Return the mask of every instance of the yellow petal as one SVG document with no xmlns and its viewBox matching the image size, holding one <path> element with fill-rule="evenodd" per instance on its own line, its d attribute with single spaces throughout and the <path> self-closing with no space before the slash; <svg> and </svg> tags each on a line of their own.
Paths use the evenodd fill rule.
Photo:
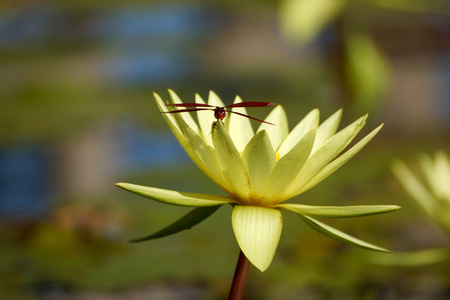
<svg viewBox="0 0 450 300">
<path fill-rule="evenodd" d="M 395 161 L 392 166 L 393 171 L 396 176 L 405 189 L 417 202 L 430 216 L 434 217 L 438 208 L 434 199 L 427 189 L 422 183 L 409 169 L 402 161 Z"/>
<path fill-rule="evenodd" d="M 250 184 L 249 177 L 247 173 L 245 165 L 241 157 L 240 153 L 236 148 L 228 133 L 225 129 L 223 124 L 219 121 L 217 121 L 215 126 L 213 126 L 212 133 L 212 137 L 218 163 L 224 177 L 230 185 L 232 194 L 237 196 L 242 202 L 249 203 L 250 189 Z"/>
<path fill-rule="evenodd" d="M 117 183 L 116 186 L 117 186 L 134 193 L 151 199 L 156 201 L 174 205 L 200 207 L 215 206 L 227 203 L 235 202 L 234 198 L 229 197 L 225 197 L 212 195 L 193 193 L 187 193 L 144 186 L 127 183 Z"/>
<path fill-rule="evenodd" d="M 269 136 L 274 149 L 277 150 L 282 142 L 287 136 L 289 132 L 288 123 L 285 111 L 281 105 L 277 105 L 271 112 L 264 121 L 275 124 L 275 125 L 266 124 L 262 122 L 257 131 L 258 132 L 264 130 L 266 130 Z"/>
<path fill-rule="evenodd" d="M 342 115 L 342 109 L 340 109 L 332 115 L 319 126 L 317 131 L 316 138 L 312 152 L 313 153 L 319 148 L 335 134 L 338 128 Z"/>
<path fill-rule="evenodd" d="M 339 132 L 330 139 L 315 152 L 308 159 L 291 185 L 283 196 L 283 201 L 299 194 L 301 190 L 309 181 L 332 161 L 352 140 L 361 129 L 365 122 L 367 115 L 365 115 L 354 122 Z"/>
<path fill-rule="evenodd" d="M 211 134 L 211 124 L 216 121 L 215 117 L 214 116 L 214 111 L 211 111 L 207 110 L 205 111 L 197 111 L 197 117 L 201 131 L 203 137 L 207 144 L 213 147 L 212 139 Z M 201 95 L 196 94 L 195 101 L 196 103 L 205 104 L 204 100 L 199 96 Z"/>
<path fill-rule="evenodd" d="M 427 182 L 435 196 L 441 199 L 448 199 L 450 202 L 450 165 L 448 161 L 444 152 L 440 151 L 435 154 L 434 160 L 430 157 L 424 154 L 419 160 L 420 165 L 425 175 L 426 182 Z"/>
<path fill-rule="evenodd" d="M 314 109 L 298 123 L 295 127 L 284 140 L 280 146 L 277 152 L 279 154 L 280 158 L 290 151 L 304 136 L 306 134 L 318 126 L 319 122 L 319 109 Z"/>
<path fill-rule="evenodd" d="M 223 107 L 225 106 L 221 99 L 212 91 L 210 91 L 209 94 L 208 100 L 208 104 L 214 106 Z"/>
<path fill-rule="evenodd" d="M 179 131 L 179 128 L 177 123 L 175 119 L 173 114 L 163 113 L 169 111 L 167 108 L 167 107 L 162 99 L 158 94 L 154 92 L 153 94 L 157 105 L 164 118 L 169 126 L 172 130 L 173 132 L 173 127 L 177 130 Z"/>
<path fill-rule="evenodd" d="M 199 128 L 197 124 L 190 113 L 188 112 L 185 112 L 181 113 L 177 113 L 176 115 L 182 116 L 184 119 L 184 120 L 188 125 L 191 128 L 198 134 L 200 132 Z M 179 104 L 183 103 L 176 93 L 170 89 L 168 90 L 173 103 L 175 104 Z"/>
<path fill-rule="evenodd" d="M 356 144 L 344 153 L 331 162 L 312 178 L 298 193 L 302 193 L 311 188 L 322 181 L 338 169 L 362 149 L 379 131 L 383 125 L 381 125 L 375 129 Z"/>
<path fill-rule="evenodd" d="M 162 113 L 162 117 L 163 116 L 172 132 L 188 155 L 199 168 L 204 173 L 216 183 L 223 178 L 219 170 L 219 174 L 215 174 L 215 172 L 210 170 L 204 163 L 209 161 L 209 159 L 203 158 L 203 159 L 198 156 L 193 148 L 183 134 L 175 118 L 176 114 L 172 114 Z M 168 111 L 163 101 L 158 94 L 154 93 L 154 97 L 159 108 L 161 112 Z M 226 184 L 220 184 L 218 185 L 224 188 L 227 188 Z"/>
<path fill-rule="evenodd" d="M 201 170 L 218 185 L 228 192 L 230 192 L 231 188 L 227 181 L 224 177 L 220 168 L 214 152 L 212 148 L 205 142 L 203 138 L 196 133 L 191 127 L 189 127 L 184 118 L 178 114 L 173 114 L 183 135 L 185 139 L 192 149 L 195 154 L 193 160 L 197 163 L 194 159 L 195 158 L 200 161 L 202 166 Z"/>
<path fill-rule="evenodd" d="M 246 166 L 250 181 L 251 187 L 251 194 L 252 204 L 259 205 L 269 177 L 276 163 L 276 156 L 268 135 L 266 131 L 264 130 L 254 135 L 254 136 L 246 146 L 242 156 L 244 162 Z"/>
<path fill-rule="evenodd" d="M 282 217 L 280 211 L 274 209 L 255 206 L 242 206 L 238 205 L 234 207 L 232 214 L 232 225 L 238 244 L 245 255 L 253 265 L 263 272 L 268 268 L 272 261 L 278 245 L 282 229 Z"/>
<path fill-rule="evenodd" d="M 228 123 L 228 132 L 234 143 L 239 152 L 243 151 L 246 146 L 251 139 L 255 135 L 249 119 L 248 118 L 231 113 L 227 113 Z M 244 114 L 248 114 L 244 107 L 240 108 L 236 107 L 231 110 Z M 242 103 L 241 97 L 237 96 L 234 103 Z"/>
<path fill-rule="evenodd" d="M 314 142 L 316 132 L 315 128 L 308 133 L 285 155 L 277 162 L 271 175 L 270 176 L 266 186 L 263 203 L 271 205 L 275 204 L 280 199 L 282 199 L 282 195 L 290 185 L 300 171 L 310 155 Z"/>
</svg>

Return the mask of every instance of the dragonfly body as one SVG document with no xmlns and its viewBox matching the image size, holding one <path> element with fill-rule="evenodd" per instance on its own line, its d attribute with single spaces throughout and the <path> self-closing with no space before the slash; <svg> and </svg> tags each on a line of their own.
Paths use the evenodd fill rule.
<svg viewBox="0 0 450 300">
<path fill-rule="evenodd" d="M 176 113 L 196 111 L 209 110 L 214 111 L 214 117 L 218 120 L 223 120 L 226 116 L 226 112 L 232 113 L 255 120 L 261 122 L 273 125 L 276 125 L 271 123 L 237 112 L 230 110 L 231 108 L 236 107 L 258 107 L 275 106 L 279 103 L 267 102 L 262 102 L 252 101 L 250 102 L 242 102 L 233 104 L 223 107 L 215 106 L 207 104 L 201 103 L 190 103 L 170 104 L 166 104 L 167 106 L 176 107 L 185 107 L 184 109 L 174 110 L 166 112 L 164 113 Z"/>
</svg>

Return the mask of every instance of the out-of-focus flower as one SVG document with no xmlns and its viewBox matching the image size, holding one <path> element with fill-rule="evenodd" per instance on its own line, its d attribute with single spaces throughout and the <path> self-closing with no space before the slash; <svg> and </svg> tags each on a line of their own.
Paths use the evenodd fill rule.
<svg viewBox="0 0 450 300">
<path fill-rule="evenodd" d="M 419 163 L 423 174 L 422 178 L 417 177 L 402 161 L 394 161 L 393 168 L 394 173 L 410 196 L 415 200 L 426 213 L 430 217 L 450 236 L 450 161 L 444 152 L 440 151 L 435 154 L 434 158 L 424 155 L 419 158 Z"/>
<path fill-rule="evenodd" d="M 289 133 L 287 116 L 281 106 L 276 106 L 264 121 L 277 125 L 262 123 L 255 134 L 249 120 L 238 115 L 231 114 L 222 122 L 216 121 L 211 111 L 197 111 L 198 124 L 189 113 L 163 113 L 164 118 L 177 139 L 194 162 L 206 175 L 228 193 L 228 197 L 173 191 L 118 182 L 119 187 L 160 202 L 176 205 L 198 207 L 168 227 L 151 235 L 133 241 L 137 242 L 164 236 L 189 228 L 210 216 L 220 205 L 228 203 L 233 206 L 232 225 L 239 246 L 250 262 L 262 271 L 268 268 L 274 256 L 282 230 L 282 216 L 280 210 L 289 210 L 298 214 L 309 226 L 326 235 L 353 245 L 373 250 L 384 251 L 388 250 L 365 242 L 348 235 L 317 220 L 313 217 L 353 217 L 383 213 L 399 209 L 394 205 L 329 206 L 314 206 L 284 202 L 310 189 L 334 172 L 352 157 L 374 137 L 383 125 L 378 127 L 345 152 L 343 152 L 365 124 L 367 114 L 343 129 L 337 132 L 342 110 L 338 111 L 319 125 L 319 109 L 314 109 Z M 225 106 L 217 95 L 210 91 L 208 104 L 220 107 Z M 168 112 L 168 108 L 158 94 L 154 94 L 156 102 L 161 112 Z M 183 103 L 173 91 L 169 91 L 173 103 Z M 232 108 L 237 112 L 246 114 L 245 108 Z M 206 103 L 197 94 L 196 103 Z M 236 97 L 235 103 L 242 102 L 240 98 Z"/>
</svg>

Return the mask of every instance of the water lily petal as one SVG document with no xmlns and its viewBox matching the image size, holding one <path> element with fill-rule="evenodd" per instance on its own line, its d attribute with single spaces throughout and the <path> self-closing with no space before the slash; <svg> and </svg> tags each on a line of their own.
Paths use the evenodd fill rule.
<svg viewBox="0 0 450 300">
<path fill-rule="evenodd" d="M 290 151 L 303 137 L 307 133 L 318 126 L 319 122 L 319 109 L 314 109 L 305 116 L 294 128 L 284 140 L 280 146 L 277 152 L 280 158 Z"/>
<path fill-rule="evenodd" d="M 444 152 L 440 151 L 435 154 L 434 160 L 427 155 L 422 155 L 419 160 L 420 165 L 424 173 L 426 181 L 432 191 L 438 199 L 448 199 L 450 202 L 450 164 L 448 161 Z"/>
<path fill-rule="evenodd" d="M 254 131 L 251 124 L 250 119 L 231 113 L 227 113 L 227 118 L 229 118 L 228 127 L 228 131 L 230 136 L 239 152 L 242 152 L 248 143 L 254 135 Z M 243 114 L 247 114 L 245 107 L 235 107 L 231 110 Z M 241 98 L 238 95 L 233 103 L 240 103 L 242 102 Z"/>
<path fill-rule="evenodd" d="M 138 185 L 127 183 L 117 183 L 116 186 L 124 189 L 139 195 L 149 198 L 156 201 L 174 205 L 198 207 L 215 206 L 227 203 L 232 203 L 236 202 L 234 198 L 228 197 L 212 195 L 195 193 L 188 193 L 156 188 Z"/>
<path fill-rule="evenodd" d="M 268 268 L 272 261 L 278 245 L 282 229 L 282 217 L 280 211 L 275 209 L 267 208 L 256 206 L 242 206 L 238 205 L 234 207 L 232 214 L 232 225 L 238 244 L 245 255 L 253 265 L 263 272 Z"/>
<path fill-rule="evenodd" d="M 217 161 L 211 148 L 207 146 L 197 134 L 191 129 L 180 115 L 181 114 L 172 114 L 162 113 L 163 116 L 172 132 L 179 142 L 180 144 L 196 165 L 210 178 L 217 184 L 225 190 L 229 190 L 229 186 L 224 179 L 219 167 Z M 168 111 L 166 106 L 158 94 L 154 93 L 155 100 L 161 112 Z M 200 141 L 197 143 L 194 141 Z"/>
<path fill-rule="evenodd" d="M 305 185 L 302 188 L 298 193 L 302 193 L 318 184 L 338 169 L 350 159 L 355 155 L 375 136 L 383 126 L 383 123 L 366 136 L 356 144 L 347 151 L 331 162 L 318 173 Z"/>
<path fill-rule="evenodd" d="M 272 205 L 275 204 L 296 177 L 299 172 L 310 155 L 314 142 L 316 132 L 315 128 L 308 133 L 285 155 L 277 162 L 268 180 L 264 194 L 264 203 Z"/>
<path fill-rule="evenodd" d="M 319 232 L 329 237 L 343 242 L 351 245 L 371 250 L 383 252 L 393 252 L 389 250 L 366 242 L 358 239 L 345 233 L 323 223 L 318 221 L 311 217 L 303 215 L 299 215 L 303 220 L 307 224 L 314 229 Z"/>
<path fill-rule="evenodd" d="M 241 157 L 240 153 L 236 148 L 228 133 L 225 129 L 223 124 L 218 120 L 212 130 L 212 137 L 218 163 L 224 177 L 231 186 L 231 192 L 239 198 L 241 202 L 249 201 L 250 191 L 250 186 L 249 177 L 247 173 L 245 165 Z"/>
<path fill-rule="evenodd" d="M 362 128 L 368 115 L 359 118 L 359 119 L 340 131 L 330 139 L 308 158 L 296 178 L 283 196 L 284 200 L 291 198 L 299 194 L 302 188 L 319 172 L 345 148 Z"/>
<path fill-rule="evenodd" d="M 269 177 L 276 163 L 276 156 L 269 137 L 266 131 L 264 130 L 255 134 L 245 148 L 242 157 L 243 161 L 246 166 L 250 181 L 251 189 L 251 195 L 252 203 L 256 205 L 260 204 L 260 200 L 263 194 Z"/>
<path fill-rule="evenodd" d="M 200 130 L 197 124 L 190 113 L 188 112 L 182 112 L 184 113 L 179 113 L 175 115 L 179 115 L 183 117 L 185 122 L 187 123 L 190 128 L 192 128 L 198 135 L 200 132 Z M 169 89 L 170 90 L 168 90 L 173 103 L 175 104 L 179 104 L 183 103 L 181 100 L 175 92 Z"/>
<path fill-rule="evenodd" d="M 209 94 L 208 100 L 208 104 L 213 106 L 220 107 L 224 107 L 225 105 L 221 99 L 219 98 L 217 94 L 216 94 L 212 91 L 210 91 Z M 227 124 L 228 120 L 228 118 L 225 118 L 224 121 L 225 124 Z"/>
<path fill-rule="evenodd" d="M 214 164 L 207 167 L 204 162 L 208 162 L 212 159 L 215 160 L 215 157 L 211 157 L 206 154 L 206 158 L 201 159 L 196 153 L 202 153 L 199 149 L 195 150 L 193 148 L 183 134 L 175 118 L 176 114 L 170 114 L 162 113 L 162 117 L 163 116 L 172 132 L 188 155 L 199 168 L 204 173 L 221 187 L 228 188 L 225 182 L 220 184 L 217 182 L 223 178 L 221 174 L 216 161 L 215 164 L 217 167 L 218 173 L 210 170 Z M 161 112 L 168 111 L 166 106 L 163 101 L 158 94 L 154 93 L 155 100 Z M 186 126 L 188 125 L 184 122 L 182 122 Z M 211 150 L 208 151 L 212 152 Z"/>
<path fill-rule="evenodd" d="M 224 177 L 220 168 L 213 149 L 204 141 L 202 137 L 197 134 L 185 121 L 179 114 L 174 114 L 179 127 L 185 138 L 187 142 L 191 147 L 196 156 L 200 161 L 202 166 L 204 166 L 203 172 L 217 184 L 221 187 L 227 191 L 230 191 L 230 185 Z"/>
<path fill-rule="evenodd" d="M 335 134 L 339 126 L 342 116 L 342 109 L 340 109 L 337 111 L 321 124 L 318 128 L 316 136 L 316 140 L 312 151 L 313 154 L 319 148 Z"/>
<path fill-rule="evenodd" d="M 219 204 L 218 206 L 202 207 L 198 207 L 194 209 L 170 225 L 152 234 L 139 238 L 133 239 L 128 242 L 132 243 L 136 243 L 164 237 L 170 235 L 180 232 L 187 229 L 190 229 L 213 214 L 220 206 Z"/>
<path fill-rule="evenodd" d="M 407 192 L 415 199 L 430 216 L 434 216 L 437 208 L 433 197 L 422 183 L 408 168 L 403 162 L 397 160 L 392 164 L 392 168 L 394 173 Z"/>
<path fill-rule="evenodd" d="M 299 204 L 284 203 L 276 206 L 276 208 L 286 209 L 302 215 L 316 216 L 320 217 L 337 218 L 356 217 L 372 215 L 390 212 L 400 209 L 400 207 L 396 205 L 367 205 L 345 206 L 315 206 Z"/>
<path fill-rule="evenodd" d="M 216 121 L 214 114 L 214 111 L 205 110 L 207 111 L 201 110 L 203 111 L 197 111 L 197 117 L 201 131 L 203 137 L 207 144 L 213 147 L 212 139 L 211 134 L 211 124 Z M 205 102 L 201 97 L 200 95 L 196 94 L 195 101 L 195 103 L 205 104 Z"/>
<path fill-rule="evenodd" d="M 278 148 L 282 142 L 287 136 L 289 132 L 287 117 L 285 112 L 282 106 L 278 105 L 270 113 L 265 120 L 266 121 L 276 125 L 272 125 L 265 123 L 261 123 L 257 131 L 258 132 L 264 130 L 266 130 L 269 135 L 272 145 L 274 149 L 278 149 Z"/>
<path fill-rule="evenodd" d="M 175 119 L 173 114 L 162 113 L 164 112 L 168 112 L 169 111 L 167 107 L 162 99 L 158 94 L 154 92 L 153 95 L 155 99 L 157 105 L 164 118 L 169 126 L 172 130 L 173 132 L 173 126 L 178 132 L 179 130 L 179 128 L 177 123 Z"/>
<path fill-rule="evenodd" d="M 218 96 L 217 94 L 210 90 L 208 100 L 208 104 L 214 106 L 223 107 L 225 106 L 223 102 Z"/>
<path fill-rule="evenodd" d="M 436 185 L 439 185 L 435 189 L 439 197 L 446 198 L 450 205 L 450 163 L 450 162 L 446 154 L 442 151 L 438 151 L 435 156 L 436 176 L 437 177 L 436 181 Z"/>
</svg>

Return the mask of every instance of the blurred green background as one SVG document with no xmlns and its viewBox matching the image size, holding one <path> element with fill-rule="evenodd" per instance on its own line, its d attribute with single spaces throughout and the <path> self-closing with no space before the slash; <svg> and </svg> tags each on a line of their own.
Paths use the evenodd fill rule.
<svg viewBox="0 0 450 300">
<path fill-rule="evenodd" d="M 167 88 L 173 89 L 186 102 L 193 102 L 195 92 L 205 98 L 212 89 L 229 105 L 237 94 L 245 101 L 274 101 L 285 106 L 291 128 L 313 108 L 320 108 L 323 120 L 340 107 L 344 108 L 343 126 L 365 113 L 370 112 L 366 133 L 380 123 L 386 124 L 377 137 L 337 173 L 293 201 L 309 204 L 345 205 L 360 204 L 399 204 L 404 209 L 390 214 L 329 222 L 345 232 L 402 253 L 450 246 L 448 237 L 426 217 L 401 188 L 390 169 L 393 158 L 412 161 L 420 154 L 450 149 L 450 9 L 446 1 L 321 0 L 251 1 L 97 1 L 2 1 L 0 9 L 0 299 L 226 299 L 239 250 L 231 228 L 230 207 L 223 207 L 209 219 L 192 229 L 167 238 L 138 244 L 127 244 L 127 240 L 151 233 L 169 224 L 189 210 L 160 204 L 116 189 L 113 184 L 120 181 L 190 192 L 224 194 L 190 160 L 169 131 L 153 101 L 153 90 L 168 100 Z M 251 267 L 245 299 L 446 299 L 450 294 L 450 258 L 423 263 L 414 259 L 406 266 L 379 264 L 371 252 L 342 244 L 312 231 L 293 214 L 285 214 L 284 230 L 273 264 L 264 274 Z M 255 109 L 251 115 L 260 118 L 268 112 L 264 109 Z"/>
</svg>

